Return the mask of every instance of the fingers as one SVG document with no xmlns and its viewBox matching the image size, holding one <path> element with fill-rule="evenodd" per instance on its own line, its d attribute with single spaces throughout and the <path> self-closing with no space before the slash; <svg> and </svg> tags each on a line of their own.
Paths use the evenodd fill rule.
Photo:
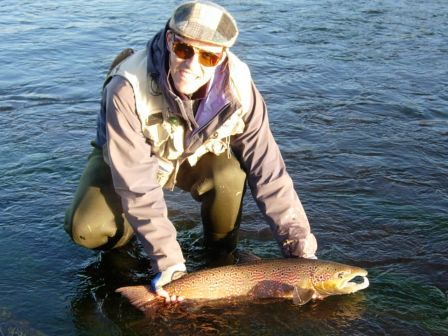
<svg viewBox="0 0 448 336">
<path fill-rule="evenodd" d="M 166 304 L 180 302 L 184 300 L 184 298 L 180 296 L 172 295 L 170 295 L 167 291 L 162 288 L 161 288 L 156 291 L 157 295 L 163 298 L 164 298 Z"/>
<path fill-rule="evenodd" d="M 161 297 L 164 298 L 165 301 L 170 301 L 170 297 L 168 293 L 162 288 L 156 290 L 156 294 Z"/>
</svg>

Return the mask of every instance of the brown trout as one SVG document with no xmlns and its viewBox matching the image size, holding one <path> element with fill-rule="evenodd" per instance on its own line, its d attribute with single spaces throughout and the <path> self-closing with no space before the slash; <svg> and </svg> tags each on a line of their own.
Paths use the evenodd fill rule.
<svg viewBox="0 0 448 336">
<path fill-rule="evenodd" d="M 297 259 L 290 258 L 287 259 L 261 260 L 243 264 L 226 266 L 202 270 L 188 274 L 164 286 L 165 290 L 172 294 L 183 297 L 187 302 L 195 302 L 216 300 L 229 302 L 271 298 L 291 298 L 295 304 L 302 305 L 316 298 L 321 299 L 328 296 L 353 293 L 368 287 L 367 271 L 361 268 L 323 260 Z M 116 291 L 129 300 L 132 305 L 144 312 L 157 297 L 148 286 L 141 286 L 120 287 Z"/>
</svg>

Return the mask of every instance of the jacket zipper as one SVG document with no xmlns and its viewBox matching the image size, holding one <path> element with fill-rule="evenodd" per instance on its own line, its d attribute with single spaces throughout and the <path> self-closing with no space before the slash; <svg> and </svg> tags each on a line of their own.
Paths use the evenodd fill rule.
<svg viewBox="0 0 448 336">
<path fill-rule="evenodd" d="M 188 141 L 188 146 L 185 148 L 187 149 L 190 147 L 192 138 L 203 131 L 209 127 L 212 122 L 216 120 L 224 110 L 228 109 L 230 105 L 230 103 L 226 103 L 213 118 L 209 120 L 206 124 L 192 132 L 189 136 Z M 221 126 L 222 126 L 225 121 L 232 115 L 233 111 L 230 111 L 230 108 L 229 111 L 223 118 L 222 121 L 216 128 L 217 129 Z"/>
</svg>

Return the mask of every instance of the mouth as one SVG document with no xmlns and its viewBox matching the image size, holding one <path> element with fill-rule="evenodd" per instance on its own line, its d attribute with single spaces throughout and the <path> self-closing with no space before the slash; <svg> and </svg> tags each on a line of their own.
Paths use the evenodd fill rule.
<svg viewBox="0 0 448 336">
<path fill-rule="evenodd" d="M 197 75 L 192 72 L 183 70 L 180 70 L 179 73 L 179 77 L 187 80 L 196 79 L 197 77 Z"/>
<path fill-rule="evenodd" d="M 358 275 L 356 274 L 351 277 L 347 279 L 340 284 L 339 289 L 342 292 L 349 294 L 349 293 L 353 293 L 366 288 L 369 286 L 369 281 L 366 275 Z"/>
</svg>

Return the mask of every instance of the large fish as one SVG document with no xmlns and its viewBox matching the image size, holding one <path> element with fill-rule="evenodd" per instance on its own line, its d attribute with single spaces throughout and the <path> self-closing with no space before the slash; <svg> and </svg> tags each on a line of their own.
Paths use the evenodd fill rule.
<svg viewBox="0 0 448 336">
<path fill-rule="evenodd" d="M 269 298 L 291 298 L 295 304 L 302 305 L 316 298 L 321 299 L 328 296 L 353 293 L 368 287 L 367 271 L 361 268 L 323 260 L 297 259 L 287 259 L 261 260 L 238 265 L 225 266 L 193 272 L 164 286 L 168 293 L 183 297 L 187 302 L 197 302 L 215 300 L 228 302 Z M 148 286 L 135 286 L 121 287 L 116 290 L 129 300 L 132 305 L 144 312 L 156 301 L 157 297 Z"/>
</svg>

